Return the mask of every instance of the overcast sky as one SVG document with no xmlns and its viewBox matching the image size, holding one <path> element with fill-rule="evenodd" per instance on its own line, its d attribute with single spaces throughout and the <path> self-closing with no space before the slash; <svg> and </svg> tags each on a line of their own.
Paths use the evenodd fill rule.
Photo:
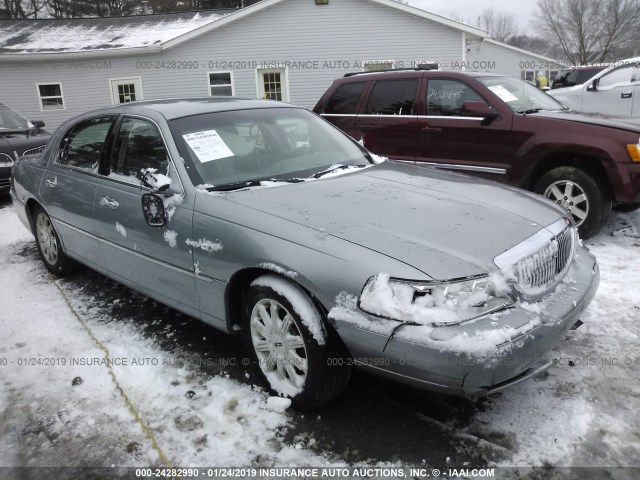
<svg viewBox="0 0 640 480">
<path fill-rule="evenodd" d="M 527 28 L 535 10 L 536 10 L 537 0 L 521 0 L 517 1 L 509 0 L 406 0 L 409 4 L 440 15 L 450 17 L 453 12 L 467 23 L 477 24 L 477 19 L 484 9 L 491 8 L 497 11 L 506 11 L 512 13 L 518 20 L 522 28 Z"/>
</svg>

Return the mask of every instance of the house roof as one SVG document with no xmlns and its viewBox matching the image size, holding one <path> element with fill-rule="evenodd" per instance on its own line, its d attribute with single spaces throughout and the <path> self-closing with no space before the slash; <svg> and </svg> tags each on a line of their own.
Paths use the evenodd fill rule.
<svg viewBox="0 0 640 480">
<path fill-rule="evenodd" d="M 61 56 L 68 58 L 85 58 L 108 57 L 156 52 L 165 50 L 279 3 L 285 0 L 263 0 L 248 7 L 238 10 L 218 10 L 156 15 L 143 15 L 127 17 L 88 18 L 63 20 L 49 19 L 27 20 L 0 20 L 0 58 L 21 61 L 47 60 Z M 365 0 L 374 3 L 482 38 L 486 36 L 486 31 L 392 0 Z"/>
</svg>

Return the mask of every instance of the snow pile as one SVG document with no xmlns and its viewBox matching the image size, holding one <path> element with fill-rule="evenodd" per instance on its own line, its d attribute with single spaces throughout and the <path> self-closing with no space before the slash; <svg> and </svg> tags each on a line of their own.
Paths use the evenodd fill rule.
<svg viewBox="0 0 640 480">
<path fill-rule="evenodd" d="M 284 413 L 291 405 L 291 399 L 287 398 L 272 396 L 267 399 L 267 409 L 273 412 L 280 413 Z"/>
<path fill-rule="evenodd" d="M 184 242 L 191 247 L 201 249 L 207 253 L 211 253 L 219 251 L 223 249 L 222 243 L 217 242 L 213 242 L 209 240 L 205 239 L 200 239 L 196 241 L 191 239 L 188 239 Z"/>
<path fill-rule="evenodd" d="M 288 277 L 294 279 L 298 276 L 297 272 L 286 269 L 278 265 L 271 263 L 267 262 L 263 262 L 258 265 L 259 267 L 270 270 Z"/>
</svg>

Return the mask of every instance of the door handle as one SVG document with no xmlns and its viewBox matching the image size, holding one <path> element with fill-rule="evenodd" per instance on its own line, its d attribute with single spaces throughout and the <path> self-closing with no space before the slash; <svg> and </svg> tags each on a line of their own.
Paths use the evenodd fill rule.
<svg viewBox="0 0 640 480">
<path fill-rule="evenodd" d="M 119 208 L 119 203 L 115 200 L 109 197 L 102 197 L 99 202 L 99 205 L 106 208 L 113 209 L 115 209 L 114 210 Z"/>
<path fill-rule="evenodd" d="M 46 186 L 50 187 L 51 188 L 55 188 L 58 186 L 57 177 L 52 178 L 54 179 L 46 179 L 45 182 Z"/>
<path fill-rule="evenodd" d="M 632 98 L 632 92 L 622 92 L 621 94 L 621 98 L 625 99 L 628 98 Z"/>
<path fill-rule="evenodd" d="M 375 128 L 374 125 L 370 124 L 358 124 L 355 126 L 361 130 L 372 130 Z"/>
<path fill-rule="evenodd" d="M 438 127 L 434 127 L 426 126 L 422 128 L 421 131 L 425 133 L 440 133 L 442 132 L 442 128 Z"/>
</svg>

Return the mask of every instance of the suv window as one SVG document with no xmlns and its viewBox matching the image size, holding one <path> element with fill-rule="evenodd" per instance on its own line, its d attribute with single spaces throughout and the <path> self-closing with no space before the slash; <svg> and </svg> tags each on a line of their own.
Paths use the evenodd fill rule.
<svg viewBox="0 0 640 480">
<path fill-rule="evenodd" d="M 621 85 L 628 84 L 632 81 L 632 77 L 634 70 L 634 65 L 626 65 L 613 70 L 607 74 L 601 77 L 599 81 L 598 86 L 607 88 L 616 86 Z"/>
<path fill-rule="evenodd" d="M 413 106 L 417 84 L 417 79 L 410 79 L 406 80 L 396 80 L 377 82 L 369 98 L 366 111 L 367 114 L 394 115 L 411 115 L 413 111 Z"/>
<path fill-rule="evenodd" d="M 156 126 L 150 122 L 139 118 L 125 117 L 122 122 L 115 143 L 111 160 L 111 171 L 110 176 L 116 176 L 122 180 L 138 184 L 141 178 L 141 172 L 146 169 L 156 169 L 158 173 L 167 174 L 169 163 L 168 155 L 162 138 Z"/>
<path fill-rule="evenodd" d="M 354 82 L 352 83 L 346 83 L 339 86 L 326 104 L 322 112 L 320 113 L 331 114 L 355 114 L 358 102 L 368 82 Z"/>
<path fill-rule="evenodd" d="M 448 79 L 434 79 L 429 81 L 425 100 L 426 110 L 426 114 L 430 116 L 456 116 L 461 115 L 462 104 L 467 101 L 483 101 L 485 100 L 470 87 L 461 81 Z"/>
<path fill-rule="evenodd" d="M 97 172 L 99 164 L 105 152 L 105 140 L 113 122 L 114 116 L 96 118 L 85 121 L 78 124 L 68 131 L 63 138 L 56 163 L 62 165 L 74 167 Z"/>
</svg>

